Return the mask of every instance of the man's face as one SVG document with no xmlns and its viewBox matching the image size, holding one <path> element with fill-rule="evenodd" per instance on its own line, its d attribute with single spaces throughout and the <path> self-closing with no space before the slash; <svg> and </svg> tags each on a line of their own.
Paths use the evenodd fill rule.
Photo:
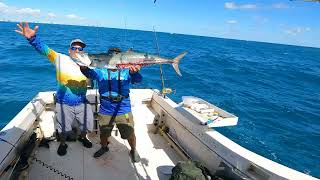
<svg viewBox="0 0 320 180">
<path fill-rule="evenodd" d="M 73 43 L 71 47 L 69 49 L 69 54 L 71 58 L 76 58 L 76 53 L 83 52 L 83 49 L 80 43 Z"/>
</svg>

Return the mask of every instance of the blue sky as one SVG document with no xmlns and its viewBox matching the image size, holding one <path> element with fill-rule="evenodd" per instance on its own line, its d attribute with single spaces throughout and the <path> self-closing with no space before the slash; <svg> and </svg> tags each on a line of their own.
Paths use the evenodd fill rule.
<svg viewBox="0 0 320 180">
<path fill-rule="evenodd" d="M 153 0 L 77 0 L 59 1 L 47 0 L 23 0 L 0 0 L 0 20 L 23 21 L 44 22 L 64 24 L 87 25 L 121 28 L 125 28 L 125 21 L 128 29 L 135 29 L 152 31 L 152 27 L 155 26 L 157 31 L 217 37 L 268 42 L 316 47 L 320 47 L 320 25 L 319 21 L 320 17 L 320 3 L 284 0 L 240 0 L 228 0 L 224 1 L 214 0 L 158 0 L 154 5 Z"/>
</svg>

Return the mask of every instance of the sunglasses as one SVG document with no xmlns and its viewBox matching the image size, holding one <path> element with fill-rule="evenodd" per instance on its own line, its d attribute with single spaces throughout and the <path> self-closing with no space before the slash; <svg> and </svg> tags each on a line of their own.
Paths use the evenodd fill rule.
<svg viewBox="0 0 320 180">
<path fill-rule="evenodd" d="M 70 47 L 71 50 L 76 50 L 83 51 L 83 48 L 81 47 Z"/>
</svg>

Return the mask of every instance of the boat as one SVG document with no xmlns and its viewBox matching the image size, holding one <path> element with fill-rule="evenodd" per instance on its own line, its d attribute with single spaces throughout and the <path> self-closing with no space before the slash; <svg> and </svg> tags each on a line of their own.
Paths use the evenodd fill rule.
<svg viewBox="0 0 320 180">
<path fill-rule="evenodd" d="M 164 96 L 158 90 L 150 89 L 131 89 L 130 94 L 132 105 L 132 110 L 135 122 L 135 129 L 137 140 L 137 149 L 142 160 L 137 163 L 132 163 L 128 154 L 130 147 L 127 142 L 121 139 L 117 129 L 113 129 L 110 146 L 110 151 L 98 159 L 93 158 L 93 153 L 100 148 L 99 139 L 99 130 L 96 125 L 93 132 L 87 135 L 93 143 L 93 147 L 89 149 L 84 147 L 78 142 L 68 142 L 68 153 L 64 156 L 58 156 L 56 152 L 59 142 L 54 138 L 55 130 L 54 126 L 55 112 L 54 92 L 40 92 L 3 128 L 0 132 L 0 179 L 24 179 L 37 180 L 50 179 L 54 180 L 67 179 L 81 180 L 108 179 L 169 179 L 172 169 L 179 161 L 194 160 L 203 163 L 209 170 L 215 179 L 251 179 L 268 180 L 283 179 L 314 180 L 314 177 L 297 171 L 263 157 L 242 147 L 218 132 L 213 128 L 219 125 L 223 126 L 228 125 L 227 123 L 217 123 L 211 127 L 203 125 L 203 119 L 207 119 L 198 113 L 205 109 L 197 108 L 192 108 L 193 101 L 185 99 L 182 103 L 177 104 L 169 98 Z M 212 109 L 221 113 L 226 122 L 234 126 L 238 121 L 237 117 L 205 101 L 198 100 L 208 106 L 207 108 Z M 87 91 L 87 97 L 95 113 L 100 97 L 95 89 Z"/>
</svg>

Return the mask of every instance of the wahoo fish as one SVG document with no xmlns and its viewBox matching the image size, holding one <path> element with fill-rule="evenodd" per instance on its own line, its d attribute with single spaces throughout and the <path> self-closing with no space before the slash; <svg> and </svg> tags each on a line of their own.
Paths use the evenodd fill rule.
<svg viewBox="0 0 320 180">
<path fill-rule="evenodd" d="M 186 52 L 185 52 L 179 55 L 175 58 L 171 59 L 160 57 L 156 55 L 152 55 L 145 53 L 141 53 L 130 50 L 129 50 L 125 52 L 116 52 L 109 54 L 110 53 L 91 54 L 81 53 L 77 54 L 78 60 L 79 61 L 81 62 L 80 65 L 83 64 L 87 66 L 90 64 L 89 67 L 93 67 L 113 69 L 120 69 L 129 68 L 129 66 L 136 65 L 140 65 L 141 67 L 159 64 L 171 64 L 178 75 L 182 76 L 180 71 L 179 68 L 179 63 L 182 58 L 188 53 Z"/>
</svg>

